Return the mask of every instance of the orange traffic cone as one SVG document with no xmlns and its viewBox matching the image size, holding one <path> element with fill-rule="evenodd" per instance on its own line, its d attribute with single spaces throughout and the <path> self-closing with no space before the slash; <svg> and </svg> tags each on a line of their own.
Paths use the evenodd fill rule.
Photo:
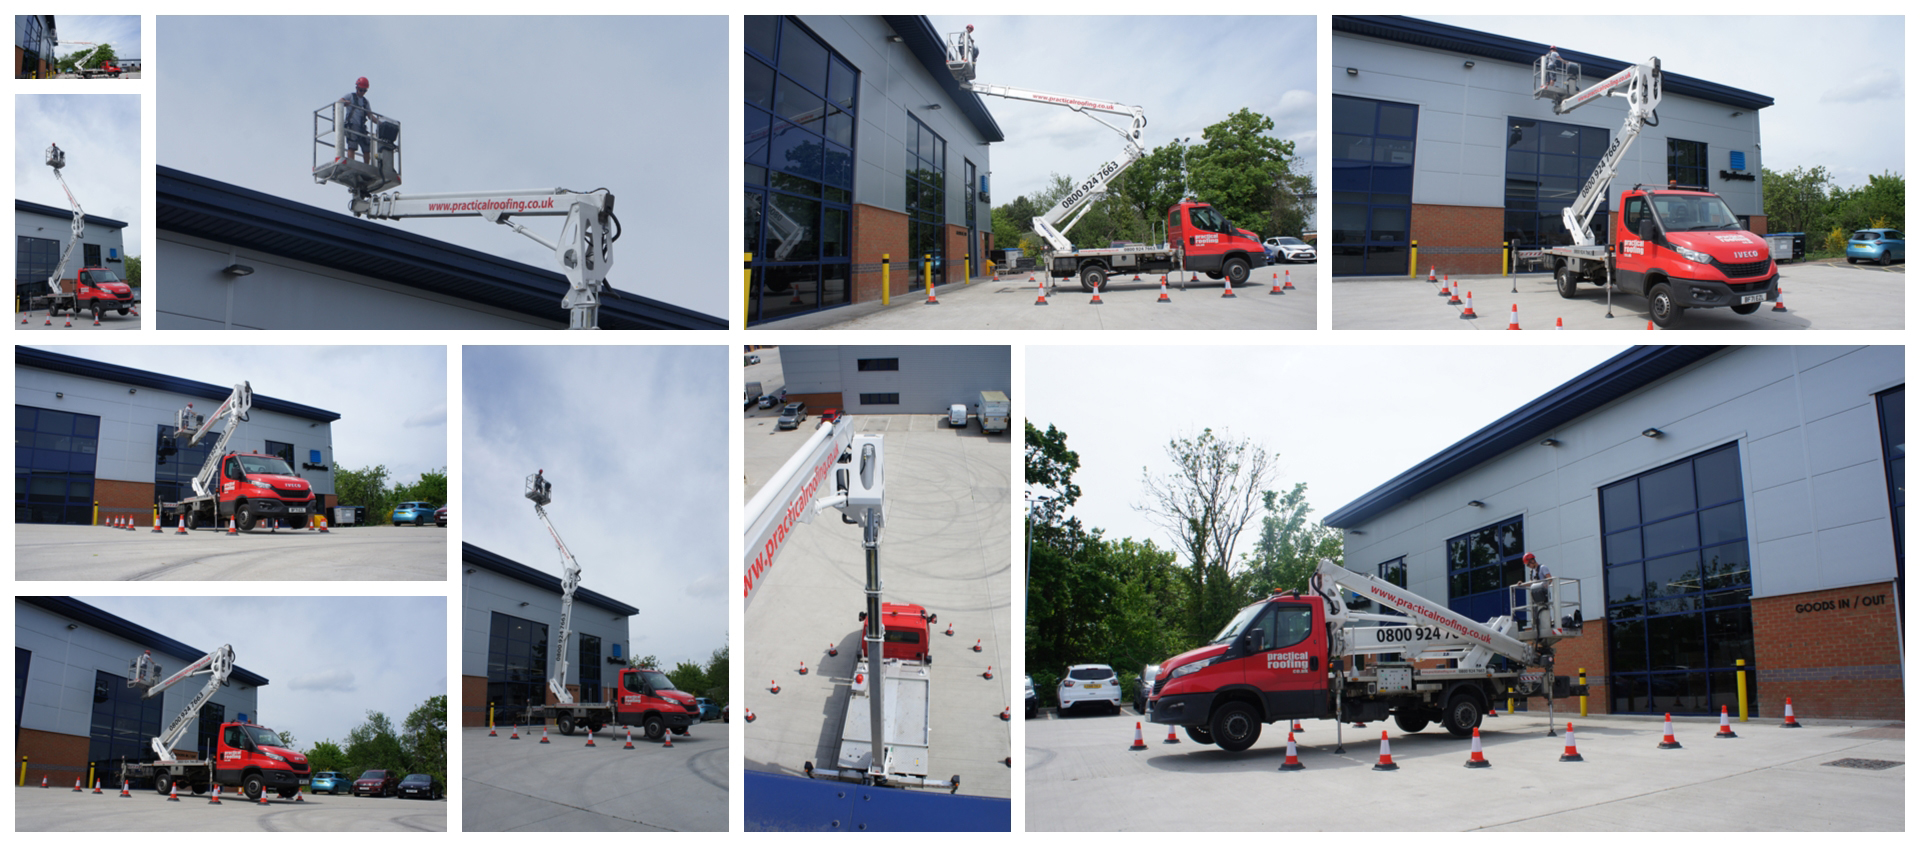
<svg viewBox="0 0 1920 852">
<path fill-rule="evenodd" d="M 778 686 L 776 681 L 770 679 L 770 692 L 777 695 L 780 691 L 780 687 Z"/>
<path fill-rule="evenodd" d="M 1304 770 L 1304 765 L 1298 760 L 1296 741 L 1290 731 L 1287 745 L 1287 749 L 1283 763 L 1279 768 L 1280 771 L 1295 771 Z"/>
<path fill-rule="evenodd" d="M 1283 281 L 1282 290 L 1294 290 L 1295 288 L 1290 279 L 1290 270 L 1285 270 L 1283 273 Z"/>
<path fill-rule="evenodd" d="M 1430 266 L 1430 269 L 1428 281 L 1430 283 L 1434 283 L 1437 281 L 1436 268 Z"/>
<path fill-rule="evenodd" d="M 1034 304 L 1037 306 L 1047 306 L 1048 304 L 1046 297 L 1044 284 L 1037 287 L 1037 298 Z M 1030 281 L 1034 280 L 1030 275 Z"/>
<path fill-rule="evenodd" d="M 177 783 L 170 784 L 169 791 L 169 795 L 166 801 L 176 803 L 180 801 L 177 794 Z"/>
<path fill-rule="evenodd" d="M 1447 302 L 1448 305 L 1458 305 L 1462 303 L 1459 288 L 1453 288 L 1451 293 Z"/>
<path fill-rule="evenodd" d="M 43 774 L 42 784 L 40 785 L 42 789 L 49 789 L 49 777 Z"/>
<path fill-rule="evenodd" d="M 1176 734 L 1175 725 L 1169 724 L 1166 737 L 1163 741 L 1163 744 L 1173 745 L 1181 743 Z"/>
<path fill-rule="evenodd" d="M 1646 330 L 1652 331 L 1656 329 L 1655 325 L 1653 321 L 1649 320 L 1647 326 Z"/>
<path fill-rule="evenodd" d="M 1303 733 L 1304 729 L 1300 725 L 1297 720 L 1291 720 L 1290 733 Z"/>
<path fill-rule="evenodd" d="M 748 707 L 744 717 L 747 722 L 752 723 L 756 718 L 754 713 Z"/>
<path fill-rule="evenodd" d="M 993 679 L 993 674 L 991 665 L 989 666 L 982 676 L 984 680 L 989 680 Z"/>
<path fill-rule="evenodd" d="M 264 789 L 255 803 L 260 806 L 270 806 L 266 795 Z"/>
<path fill-rule="evenodd" d="M 1555 331 L 1564 330 L 1563 321 L 1561 317 L 1556 317 L 1555 326 Z"/>
<path fill-rule="evenodd" d="M 977 653 L 982 652 L 982 648 L 981 639 L 976 639 L 976 642 L 974 646 L 972 646 L 972 650 Z"/>
<path fill-rule="evenodd" d="M 1352 725 L 1353 728 L 1358 729 L 1365 729 L 1367 726 L 1364 721 L 1355 721 Z"/>
<path fill-rule="evenodd" d="M 1398 769 L 1391 756 L 1388 733 L 1384 730 L 1381 735 L 1380 750 L 1377 764 L 1372 767 L 1377 771 L 1389 771 Z"/>
<path fill-rule="evenodd" d="M 72 792 L 84 792 L 81 779 L 80 777 L 76 776 L 75 785 Z"/>
<path fill-rule="evenodd" d="M 489 732 L 488 737 L 497 737 L 497 731 L 492 723 L 490 723 L 489 728 Z"/>
<path fill-rule="evenodd" d="M 124 798 L 132 798 L 129 788 L 127 780 L 123 779 L 123 787 L 119 797 Z"/>
<path fill-rule="evenodd" d="M 1160 283 L 1160 289 L 1158 297 L 1155 302 L 1158 304 L 1170 304 L 1171 301 L 1166 286 L 1166 276 L 1162 275 Z"/>
<path fill-rule="evenodd" d="M 950 622 L 948 628 L 944 631 L 946 636 L 951 636 L 955 635 L 954 624 Z"/>
<path fill-rule="evenodd" d="M 155 510 L 153 517 L 153 523 L 152 534 L 163 534 L 163 530 L 161 526 L 159 511 Z"/>
<path fill-rule="evenodd" d="M 1469 290 L 1465 302 L 1465 306 L 1463 310 L 1459 315 L 1459 319 L 1468 320 L 1479 319 L 1473 310 L 1471 293 Z"/>
<path fill-rule="evenodd" d="M 1518 320 L 1517 304 L 1514 304 L 1511 309 L 1509 325 L 1506 330 L 1521 330 Z"/>
<path fill-rule="evenodd" d="M 1480 739 L 1479 727 L 1473 727 L 1470 759 L 1464 764 L 1468 768 L 1487 768 L 1492 765 L 1484 757 Z"/>
<path fill-rule="evenodd" d="M 1671 713 L 1666 713 L 1664 721 L 1664 729 L 1663 740 L 1658 744 L 1658 748 L 1665 750 L 1670 749 L 1678 749 L 1682 748 L 1675 738 L 1673 726 L 1671 720 Z"/>
<path fill-rule="evenodd" d="M 1449 291 L 1450 282 L 1443 278 L 1441 288 L 1437 295 L 1443 298 L 1447 298 L 1451 295 Z"/>
<path fill-rule="evenodd" d="M 1103 303 L 1101 297 L 1100 288 L 1096 286 L 1093 291 L 1093 294 L 1089 304 L 1094 305 L 1102 305 Z"/>
<path fill-rule="evenodd" d="M 936 284 L 930 280 L 927 287 L 928 297 L 925 303 L 927 305 L 938 305 L 936 290 Z"/>
<path fill-rule="evenodd" d="M 325 515 L 323 514 L 314 517 L 317 524 L 317 530 L 319 533 L 326 534 L 330 533 L 330 529 L 326 521 Z"/>
<path fill-rule="evenodd" d="M 588 736 L 586 741 L 584 747 L 597 747 L 593 737 L 593 730 L 591 725 L 587 726 Z"/>
<path fill-rule="evenodd" d="M 1771 310 L 1773 312 L 1785 312 L 1788 310 L 1784 307 L 1783 300 L 1784 289 L 1783 291 L 1782 289 L 1776 297 L 1776 301 Z"/>
<path fill-rule="evenodd" d="M 100 311 L 96 308 L 93 312 L 94 323 L 93 321 L 93 326 L 100 326 Z"/>
<path fill-rule="evenodd" d="M 1279 280 L 1279 276 L 1277 273 L 1273 275 L 1274 280 L 1268 295 L 1285 295 Z"/>
<path fill-rule="evenodd" d="M 1560 758 L 1560 762 L 1582 762 L 1583 758 L 1577 751 L 1571 721 L 1566 728 L 1564 751 Z"/>
<path fill-rule="evenodd" d="M 1785 704 L 1784 721 L 1780 727 L 1787 728 L 1797 728 L 1802 727 L 1795 718 L 1791 697 L 1787 697 Z"/>
<path fill-rule="evenodd" d="M 1237 298 L 1233 291 L 1233 285 L 1230 277 L 1225 280 L 1225 289 L 1221 298 L 1229 298 L 1227 299 Z"/>
<path fill-rule="evenodd" d="M 296 787 L 296 794 L 293 801 L 297 803 L 304 803 L 304 798 L 302 793 Z"/>
<path fill-rule="evenodd" d="M 1006 721 L 1010 720 L 1010 705 L 1005 707 L 999 717 L 1001 720 Z"/>
<path fill-rule="evenodd" d="M 221 789 L 219 784 L 215 784 L 212 789 L 211 794 L 210 804 L 216 805 L 220 805 L 220 793 Z"/>
<path fill-rule="evenodd" d="M 517 732 L 517 721 L 513 726 L 511 736 L 508 738 L 511 740 L 516 740 L 520 739 Z"/>
<path fill-rule="evenodd" d="M 836 657 L 838 652 L 835 644 L 830 643 L 827 651 L 828 657 Z"/>
<path fill-rule="evenodd" d="M 96 777 L 94 783 L 92 791 L 93 795 L 102 795 L 102 792 L 100 788 L 100 781 L 98 777 Z"/>
<path fill-rule="evenodd" d="M 664 737 L 663 748 L 673 748 L 671 729 L 665 731 Z"/>
<path fill-rule="evenodd" d="M 1727 710 L 1724 704 L 1721 710 L 1719 731 L 1715 734 L 1715 738 L 1737 738 L 1738 735 L 1731 730 L 1729 724 Z"/>
<path fill-rule="evenodd" d="M 175 535 L 189 535 L 185 522 L 185 512 L 183 511 L 178 514 L 178 524 Z"/>
<path fill-rule="evenodd" d="M 1144 741 L 1140 722 L 1136 722 L 1136 729 L 1135 736 L 1129 750 L 1134 751 L 1146 750 L 1147 748 Z"/>
<path fill-rule="evenodd" d="M 626 727 L 626 742 L 622 749 L 623 750 L 633 750 L 634 748 L 631 737 L 631 728 L 630 725 Z"/>
<path fill-rule="evenodd" d="M 238 535 L 233 516 L 230 516 L 228 530 L 226 534 L 230 536 L 236 536 Z"/>
<path fill-rule="evenodd" d="M 550 744 L 550 740 L 548 739 L 547 726 L 543 724 L 542 735 L 539 744 Z"/>
</svg>

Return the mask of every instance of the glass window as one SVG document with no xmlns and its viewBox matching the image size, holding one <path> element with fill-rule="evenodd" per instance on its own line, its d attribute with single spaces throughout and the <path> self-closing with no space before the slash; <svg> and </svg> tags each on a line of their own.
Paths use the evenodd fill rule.
<svg viewBox="0 0 1920 852">
<path fill-rule="evenodd" d="M 1412 105 L 1335 95 L 1332 149 L 1334 179 L 1333 275 L 1405 274 L 1409 260 L 1412 179 L 1416 148 L 1418 108 Z"/>
<path fill-rule="evenodd" d="M 1670 183 L 1680 186 L 1706 188 L 1708 178 L 1708 156 L 1706 143 L 1669 138 L 1667 144 L 1668 179 Z"/>
<path fill-rule="evenodd" d="M 1449 578 L 1449 607 L 1479 621 L 1507 613 L 1508 604 L 1504 590 L 1510 576 L 1519 574 L 1518 561 L 1525 549 L 1524 518 L 1515 517 L 1449 539 L 1447 543 Z"/>
<path fill-rule="evenodd" d="M 862 405 L 899 405 L 899 395 L 896 391 L 886 393 L 860 393 L 859 398 Z"/>
<path fill-rule="evenodd" d="M 744 19 L 745 45 L 748 50 L 754 51 L 769 60 L 776 58 L 779 28 L 781 21 L 780 16 L 756 15 L 746 15 Z"/>
<path fill-rule="evenodd" d="M 778 61 L 780 69 L 783 73 L 815 91 L 825 91 L 827 87 L 828 52 L 824 45 L 801 27 L 794 26 L 790 20 L 782 29 L 780 40 L 781 54 Z"/>
<path fill-rule="evenodd" d="M 1571 238 L 1562 221 L 1562 210 L 1572 202 L 1597 165 L 1597 158 L 1610 139 L 1609 130 L 1512 116 L 1507 122 L 1504 236 L 1517 249 L 1530 249 L 1549 244 L 1566 244 Z M 1605 223 L 1609 202 L 1603 197 L 1592 221 Z"/>
</svg>

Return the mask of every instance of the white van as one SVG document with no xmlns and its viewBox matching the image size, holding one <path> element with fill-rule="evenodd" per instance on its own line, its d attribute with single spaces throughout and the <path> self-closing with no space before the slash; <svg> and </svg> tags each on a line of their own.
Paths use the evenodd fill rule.
<svg viewBox="0 0 1920 852">
<path fill-rule="evenodd" d="M 957 429 L 965 428 L 968 418 L 967 407 L 963 404 L 954 404 L 950 406 L 948 417 L 949 425 Z"/>
</svg>

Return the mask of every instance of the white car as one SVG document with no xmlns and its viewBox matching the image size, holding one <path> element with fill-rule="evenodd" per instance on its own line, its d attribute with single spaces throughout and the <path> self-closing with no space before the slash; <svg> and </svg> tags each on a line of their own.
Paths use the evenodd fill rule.
<svg viewBox="0 0 1920 852">
<path fill-rule="evenodd" d="M 1290 263 L 1295 262 L 1312 262 L 1317 258 L 1313 246 L 1295 237 L 1278 236 L 1268 238 L 1262 242 L 1271 252 L 1273 259 Z"/>
<path fill-rule="evenodd" d="M 1105 709 L 1108 714 L 1115 715 L 1119 713 L 1123 703 L 1122 691 L 1116 674 L 1111 667 L 1103 664 L 1080 664 L 1071 666 L 1060 682 L 1057 691 L 1057 702 L 1062 715 L 1075 708 L 1097 707 Z"/>
<path fill-rule="evenodd" d="M 949 408 L 947 420 L 950 426 L 957 429 L 964 429 L 968 421 L 967 407 L 963 404 L 952 404 Z"/>
</svg>

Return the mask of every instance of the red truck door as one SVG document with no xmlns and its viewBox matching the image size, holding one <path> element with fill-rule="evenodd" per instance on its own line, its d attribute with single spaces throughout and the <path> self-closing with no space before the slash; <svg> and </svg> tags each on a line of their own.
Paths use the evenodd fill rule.
<svg viewBox="0 0 1920 852">
<path fill-rule="evenodd" d="M 1245 666 L 1244 682 L 1257 686 L 1265 699 L 1266 719 L 1319 718 L 1327 714 L 1327 639 L 1318 599 L 1282 599 L 1274 600 L 1249 627 L 1243 635 L 1248 638 L 1247 654 L 1240 663 Z"/>
<path fill-rule="evenodd" d="M 1628 192 L 1622 194 L 1615 231 L 1614 274 L 1616 284 L 1625 292 L 1644 295 L 1646 274 L 1650 266 L 1654 248 L 1650 241 L 1642 239 L 1639 234 L 1643 222 L 1649 222 L 1650 209 L 1648 196 L 1643 193 Z"/>
</svg>

